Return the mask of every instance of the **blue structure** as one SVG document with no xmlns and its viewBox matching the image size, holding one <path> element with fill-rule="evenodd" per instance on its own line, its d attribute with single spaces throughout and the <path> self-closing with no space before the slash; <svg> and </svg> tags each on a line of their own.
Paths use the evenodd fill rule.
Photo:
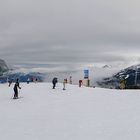
<svg viewBox="0 0 140 140">
<path fill-rule="evenodd" d="M 89 70 L 85 69 L 87 70 L 84 70 L 84 79 L 89 79 Z"/>
</svg>

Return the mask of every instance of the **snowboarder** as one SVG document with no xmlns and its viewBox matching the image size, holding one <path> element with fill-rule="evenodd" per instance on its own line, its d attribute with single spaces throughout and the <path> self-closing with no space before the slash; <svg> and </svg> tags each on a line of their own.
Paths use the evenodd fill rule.
<svg viewBox="0 0 140 140">
<path fill-rule="evenodd" d="M 56 77 L 54 77 L 52 81 L 53 87 L 54 90 L 56 86 L 56 84 L 58 81 Z"/>
<path fill-rule="evenodd" d="M 18 88 L 21 89 L 21 87 L 19 85 L 19 79 L 17 79 L 15 84 L 14 87 L 14 95 L 13 99 L 18 99 Z"/>
</svg>

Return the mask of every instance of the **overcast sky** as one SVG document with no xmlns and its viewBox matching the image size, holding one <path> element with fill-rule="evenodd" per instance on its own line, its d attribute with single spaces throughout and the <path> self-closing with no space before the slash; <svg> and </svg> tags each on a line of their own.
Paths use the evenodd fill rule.
<svg viewBox="0 0 140 140">
<path fill-rule="evenodd" d="M 139 59 L 140 53 L 140 0 L 0 0 L 0 58 L 4 59 L 11 63 L 35 62 L 58 63 L 85 63 L 104 62 L 108 62 L 123 61 L 128 60 L 133 57 Z"/>
</svg>

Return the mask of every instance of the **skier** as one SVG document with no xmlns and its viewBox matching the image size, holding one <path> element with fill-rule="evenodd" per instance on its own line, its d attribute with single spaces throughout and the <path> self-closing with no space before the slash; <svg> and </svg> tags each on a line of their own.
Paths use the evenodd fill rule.
<svg viewBox="0 0 140 140">
<path fill-rule="evenodd" d="M 81 87 L 83 82 L 82 80 L 79 80 L 79 87 Z"/>
<path fill-rule="evenodd" d="M 70 76 L 69 79 L 69 83 L 72 84 L 72 76 Z"/>
<path fill-rule="evenodd" d="M 8 79 L 9 87 L 10 87 L 12 83 L 12 79 Z"/>
<path fill-rule="evenodd" d="M 34 78 L 32 76 L 31 78 L 31 82 L 34 82 Z"/>
<path fill-rule="evenodd" d="M 29 84 L 30 80 L 30 78 L 27 79 L 27 84 Z"/>
<path fill-rule="evenodd" d="M 37 77 L 36 79 L 35 77 L 35 83 L 39 82 L 38 81 Z"/>
<path fill-rule="evenodd" d="M 54 77 L 52 81 L 53 87 L 54 90 L 56 86 L 56 84 L 58 81 L 56 77 Z"/>
<path fill-rule="evenodd" d="M 125 79 L 121 79 L 120 82 L 120 89 L 125 89 L 126 87 L 126 83 Z"/>
<path fill-rule="evenodd" d="M 65 84 L 66 83 L 68 82 L 67 78 L 63 80 L 65 80 Z"/>
<path fill-rule="evenodd" d="M 63 90 L 67 90 L 65 88 L 67 81 L 67 79 L 64 79 L 63 84 Z"/>
<path fill-rule="evenodd" d="M 17 79 L 15 84 L 14 87 L 14 95 L 13 99 L 18 99 L 18 88 L 21 89 L 21 87 L 19 85 L 19 79 Z"/>
</svg>

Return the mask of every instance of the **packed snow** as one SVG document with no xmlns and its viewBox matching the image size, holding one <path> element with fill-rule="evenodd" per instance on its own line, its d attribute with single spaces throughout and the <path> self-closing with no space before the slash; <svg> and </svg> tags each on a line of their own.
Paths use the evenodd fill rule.
<svg viewBox="0 0 140 140">
<path fill-rule="evenodd" d="M 140 90 L 118 90 L 108 89 L 94 88 L 82 87 L 80 88 L 76 85 L 66 85 L 66 90 L 62 90 L 63 86 L 61 83 L 57 84 L 56 89 L 52 89 L 52 83 L 32 83 L 28 84 L 24 83 L 19 84 L 22 88 L 19 92 L 19 99 L 12 99 L 13 95 L 13 84 L 10 88 L 7 84 L 1 84 L 0 87 L 0 139 L 3 140 L 139 140 L 140 138 Z"/>
</svg>

